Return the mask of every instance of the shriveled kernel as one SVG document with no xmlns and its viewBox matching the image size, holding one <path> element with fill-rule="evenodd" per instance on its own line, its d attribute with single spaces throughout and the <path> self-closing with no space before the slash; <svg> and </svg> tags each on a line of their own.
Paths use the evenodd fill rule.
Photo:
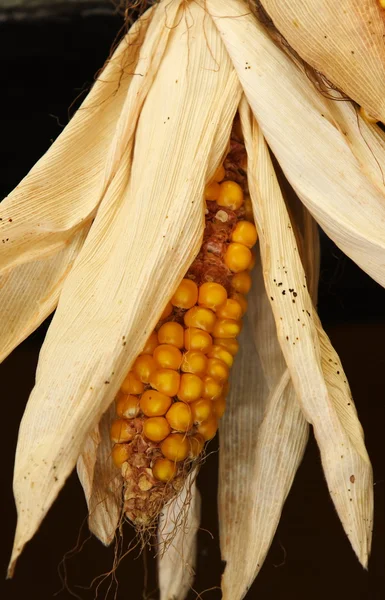
<svg viewBox="0 0 385 600">
<path fill-rule="evenodd" d="M 228 380 L 229 374 L 229 368 L 226 363 L 221 360 L 217 358 L 209 358 L 207 362 L 207 375 L 217 380 L 222 383 Z"/>
<path fill-rule="evenodd" d="M 225 175 L 225 169 L 223 165 L 220 165 L 216 171 L 213 177 L 214 182 L 220 182 L 224 179 Z"/>
<path fill-rule="evenodd" d="M 184 344 L 186 349 L 190 351 L 200 351 L 205 354 L 209 351 L 212 345 L 212 338 L 210 334 L 203 330 L 193 327 L 185 329 L 184 340 Z"/>
<path fill-rule="evenodd" d="M 122 443 L 131 441 L 135 435 L 135 430 L 132 425 L 132 422 L 124 419 L 117 419 L 112 423 L 110 431 L 110 437 L 112 442 L 117 443 Z"/>
<path fill-rule="evenodd" d="M 177 394 L 178 398 L 184 402 L 188 403 L 198 399 L 202 395 L 203 386 L 202 379 L 195 374 L 187 373 L 183 373 L 181 376 L 179 389 Z"/>
<path fill-rule="evenodd" d="M 194 327 L 208 332 L 208 333 L 212 332 L 215 324 L 216 318 L 214 313 L 210 309 L 203 307 L 199 306 L 195 306 L 186 312 L 184 316 L 184 320 L 186 327 Z"/>
<path fill-rule="evenodd" d="M 180 382 L 180 375 L 177 371 L 169 369 L 157 369 L 152 375 L 150 379 L 150 385 L 155 389 L 161 393 L 171 397 L 176 395 L 178 393 Z"/>
<path fill-rule="evenodd" d="M 176 463 L 166 458 L 161 458 L 156 460 L 152 468 L 152 471 L 154 478 L 165 483 L 173 479 L 177 469 Z"/>
<path fill-rule="evenodd" d="M 178 348 L 169 344 L 161 344 L 154 350 L 153 357 L 157 365 L 157 367 L 177 370 L 180 366 L 182 361 L 182 354 Z"/>
<path fill-rule="evenodd" d="M 247 300 L 243 294 L 241 294 L 243 293 L 233 292 L 231 297 L 236 300 L 240 304 L 242 309 L 243 315 L 247 312 L 247 308 L 248 304 Z"/>
<path fill-rule="evenodd" d="M 238 243 L 243 244 L 249 248 L 252 248 L 255 244 L 258 237 L 256 228 L 254 224 L 248 221 L 238 221 L 231 235 L 231 240 Z"/>
<path fill-rule="evenodd" d="M 169 344 L 175 346 L 180 349 L 183 348 L 184 342 L 184 330 L 181 324 L 174 322 L 165 322 L 160 328 L 158 332 L 158 339 L 160 344 Z"/>
<path fill-rule="evenodd" d="M 165 457 L 174 462 L 179 462 L 184 460 L 188 456 L 189 450 L 189 445 L 187 436 L 184 434 L 176 433 L 172 433 L 161 443 L 160 447 L 161 451 Z"/>
<path fill-rule="evenodd" d="M 224 257 L 224 261 L 227 266 L 232 272 L 237 273 L 246 270 L 249 266 L 252 260 L 252 253 L 248 247 L 239 243 L 233 242 L 229 244 Z"/>
<path fill-rule="evenodd" d="M 242 206 L 244 198 L 242 189 L 240 185 L 233 181 L 225 181 L 220 184 L 220 189 L 219 194 L 217 198 L 217 204 L 220 206 L 229 208 L 232 210 L 238 210 Z"/>
<path fill-rule="evenodd" d="M 174 306 L 185 309 L 188 309 L 192 307 L 197 303 L 198 297 L 198 288 L 197 284 L 193 281 L 187 278 L 182 280 L 175 293 L 171 300 L 171 302 Z"/>
<path fill-rule="evenodd" d="M 139 413 L 140 408 L 139 403 L 139 397 L 132 395 L 121 395 L 116 404 L 116 412 L 117 416 L 127 418 L 135 418 Z"/>
<path fill-rule="evenodd" d="M 229 368 L 231 368 L 233 364 L 234 360 L 232 353 L 221 345 L 213 345 L 213 346 L 211 350 L 208 354 L 208 358 L 214 358 L 219 359 L 224 362 L 227 366 Z M 211 373 L 206 373 L 209 374 Z"/>
<path fill-rule="evenodd" d="M 160 317 L 160 321 L 161 320 L 165 319 L 170 316 L 173 310 L 173 306 L 169 300 Z"/>
<path fill-rule="evenodd" d="M 157 368 L 155 361 L 151 355 L 143 354 L 138 357 L 135 362 L 133 366 L 133 370 L 135 374 L 140 380 L 142 382 L 147 384 L 150 380 L 151 376 Z"/>
<path fill-rule="evenodd" d="M 131 453 L 131 449 L 129 444 L 115 444 L 112 449 L 111 456 L 112 454 L 112 459 L 116 467 L 120 468 L 123 464 L 123 463 L 127 461 Z"/>
<path fill-rule="evenodd" d="M 224 396 L 222 396 L 216 400 L 213 404 L 213 412 L 217 419 L 223 418 L 222 417 L 225 411 L 226 405 L 226 401 Z"/>
<path fill-rule="evenodd" d="M 158 339 L 157 332 L 153 331 L 149 338 L 148 338 L 144 347 L 141 353 L 142 354 L 153 354 L 154 351 L 158 344 Z"/>
<path fill-rule="evenodd" d="M 220 397 L 222 393 L 223 387 L 220 382 L 210 376 L 206 376 L 202 378 L 203 386 L 202 397 L 211 400 L 215 400 Z"/>
<path fill-rule="evenodd" d="M 226 302 L 227 296 L 227 292 L 225 288 L 220 284 L 213 282 L 204 282 L 199 288 L 199 292 L 198 301 L 199 305 L 215 310 L 219 306 Z"/>
<path fill-rule="evenodd" d="M 198 401 L 193 402 L 189 405 L 191 408 L 192 416 L 194 423 L 201 423 L 206 420 L 210 417 L 213 411 L 213 405 L 211 401 L 201 397 Z"/>
<path fill-rule="evenodd" d="M 208 184 L 205 189 L 205 199 L 211 201 L 215 201 L 218 199 L 220 192 L 220 184 L 214 181 L 213 182 Z"/>
<path fill-rule="evenodd" d="M 206 441 L 211 440 L 216 434 L 218 427 L 217 417 L 213 416 L 198 425 L 197 429 L 198 431 Z"/>
<path fill-rule="evenodd" d="M 237 320 L 241 319 L 243 313 L 242 308 L 239 302 L 233 298 L 229 298 L 223 305 L 219 306 L 216 310 L 216 314 L 218 318 L 223 319 L 230 319 Z"/>
<path fill-rule="evenodd" d="M 219 338 L 234 338 L 238 336 L 241 331 L 242 327 L 242 322 L 228 319 L 218 319 L 215 325 L 213 333 L 214 337 Z"/>
<path fill-rule="evenodd" d="M 143 429 L 144 434 L 150 441 L 159 442 L 165 439 L 170 432 L 170 427 L 167 421 L 164 417 L 151 417 L 144 420 Z"/>
<path fill-rule="evenodd" d="M 252 280 L 249 272 L 245 271 L 240 272 L 235 274 L 232 278 L 231 282 L 232 286 L 238 293 L 243 294 L 247 294 L 250 290 L 252 284 Z"/>
<path fill-rule="evenodd" d="M 184 372 L 197 374 L 202 375 L 206 372 L 207 364 L 207 358 L 203 352 L 197 351 L 187 351 L 183 356 L 183 360 L 181 366 L 181 370 Z"/>
<path fill-rule="evenodd" d="M 134 372 L 130 371 L 123 382 L 120 389 L 123 393 L 128 394 L 140 395 L 144 390 L 144 386 L 143 384 Z"/>
<path fill-rule="evenodd" d="M 239 342 L 234 338 L 215 338 L 214 341 L 214 345 L 222 347 L 227 351 L 233 356 L 235 356 L 239 350 Z"/>
<path fill-rule="evenodd" d="M 161 416 L 165 415 L 169 408 L 171 404 L 171 399 L 170 397 L 155 390 L 150 389 L 144 392 L 140 400 L 140 407 L 142 411 L 146 416 L 150 417 Z"/>
<path fill-rule="evenodd" d="M 189 454 L 190 458 L 196 458 L 200 455 L 203 450 L 205 442 L 203 436 L 199 434 L 195 434 L 194 436 L 190 436 L 188 439 L 189 443 Z"/>
<path fill-rule="evenodd" d="M 173 430 L 185 432 L 191 429 L 193 424 L 192 413 L 189 405 L 183 402 L 174 402 L 167 412 L 166 417 L 169 424 Z"/>
</svg>

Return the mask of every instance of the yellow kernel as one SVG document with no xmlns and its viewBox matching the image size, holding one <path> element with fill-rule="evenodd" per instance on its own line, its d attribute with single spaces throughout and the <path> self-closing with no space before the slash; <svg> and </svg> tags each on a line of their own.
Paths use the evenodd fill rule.
<svg viewBox="0 0 385 600">
<path fill-rule="evenodd" d="M 252 221 L 254 218 L 253 209 L 251 200 L 249 196 L 245 196 L 244 199 L 244 205 L 245 215 L 248 220 Z"/>
<path fill-rule="evenodd" d="M 213 404 L 213 411 L 214 415 L 218 418 L 217 419 L 223 418 L 222 417 L 225 411 L 226 405 L 226 401 L 224 396 L 222 396 L 216 400 Z"/>
<path fill-rule="evenodd" d="M 192 307 L 197 303 L 198 297 L 198 288 L 197 284 L 193 281 L 189 279 L 183 279 L 181 283 L 178 287 L 171 300 L 171 302 L 174 306 L 185 309 L 188 309 Z"/>
<path fill-rule="evenodd" d="M 181 370 L 184 372 L 197 374 L 202 375 L 205 373 L 207 365 L 207 360 L 205 354 L 200 351 L 187 351 L 183 356 L 183 360 L 181 366 Z"/>
<path fill-rule="evenodd" d="M 144 386 L 143 384 L 134 372 L 130 371 L 123 382 L 120 389 L 123 393 L 128 394 L 140 395 L 142 392 L 143 394 Z"/>
<path fill-rule="evenodd" d="M 235 356 L 239 350 L 239 342 L 234 338 L 215 338 L 214 340 L 214 344 L 223 348 L 233 356 Z"/>
<path fill-rule="evenodd" d="M 226 397 L 229 391 L 230 385 L 229 381 L 228 381 L 224 384 L 223 389 L 223 396 Z"/>
<path fill-rule="evenodd" d="M 209 358 L 207 362 L 207 375 L 217 380 L 222 383 L 228 380 L 229 374 L 229 368 L 226 363 L 221 360 L 217 358 Z"/>
<path fill-rule="evenodd" d="M 182 354 L 178 348 L 169 344 L 161 344 L 154 350 L 153 357 L 158 367 L 177 370 L 180 366 L 182 361 Z"/>
<path fill-rule="evenodd" d="M 120 468 L 123 464 L 123 463 L 127 461 L 131 453 L 131 449 L 129 444 L 115 444 L 113 448 L 111 453 L 112 459 L 116 467 Z"/>
<path fill-rule="evenodd" d="M 188 439 L 185 434 L 176 433 L 172 433 L 161 443 L 160 448 L 164 456 L 170 460 L 174 462 L 182 461 L 188 456 L 189 452 L 189 444 Z"/>
<path fill-rule="evenodd" d="M 216 182 L 220 182 L 224 179 L 225 175 L 225 169 L 223 165 L 220 165 L 216 171 L 213 177 L 213 181 Z"/>
<path fill-rule="evenodd" d="M 217 418 L 213 416 L 211 417 L 205 421 L 199 424 L 197 428 L 198 431 L 206 441 L 210 440 L 214 437 L 216 433 L 218 428 L 218 425 Z"/>
<path fill-rule="evenodd" d="M 378 119 L 369 113 L 361 106 L 359 110 L 360 116 L 367 122 L 371 124 L 373 124 L 377 123 Z M 380 3 L 383 8 L 385 8 L 385 4 L 384 0 L 380 0 Z"/>
<path fill-rule="evenodd" d="M 230 319 L 237 320 L 241 319 L 243 313 L 241 305 L 234 298 L 228 298 L 225 303 L 217 308 L 216 313 L 217 317 L 221 319 Z"/>
<path fill-rule="evenodd" d="M 194 374 L 188 373 L 183 373 L 181 376 L 179 389 L 177 394 L 178 398 L 184 402 L 188 403 L 198 399 L 202 395 L 203 385 L 201 378 Z"/>
<path fill-rule="evenodd" d="M 243 315 L 247 312 L 248 303 L 247 300 L 243 294 L 237 292 L 233 292 L 232 294 L 232 298 L 236 300 L 240 304 L 242 309 Z"/>
<path fill-rule="evenodd" d="M 145 391 L 140 400 L 140 407 L 142 411 L 146 416 L 150 417 L 161 416 L 165 415 L 171 404 L 171 399 L 170 397 L 155 390 L 149 390 Z"/>
<path fill-rule="evenodd" d="M 172 429 L 175 430 L 185 432 L 191 429 L 193 424 L 192 413 L 189 405 L 182 402 L 174 402 L 167 412 L 166 417 L 167 420 Z"/>
<path fill-rule="evenodd" d="M 157 369 L 152 375 L 150 379 L 150 385 L 155 389 L 161 393 L 167 396 L 171 397 L 176 395 L 178 391 L 180 383 L 180 376 L 178 372 L 173 370 L 167 369 Z"/>
<path fill-rule="evenodd" d="M 220 194 L 220 187 L 219 183 L 218 183 L 214 181 L 214 182 L 208 184 L 205 188 L 205 198 L 206 200 L 213 201 L 217 200 Z"/>
<path fill-rule="evenodd" d="M 153 354 L 153 352 L 157 346 L 158 344 L 158 338 L 157 333 L 158 332 L 154 331 L 152 333 L 146 342 L 146 343 L 141 353 L 142 354 Z"/>
<path fill-rule="evenodd" d="M 237 210 L 242 206 L 244 198 L 243 197 L 243 191 L 240 185 L 233 181 L 225 181 L 220 184 L 220 188 L 219 195 L 217 199 L 217 205 L 228 208 L 232 210 Z"/>
<path fill-rule="evenodd" d="M 167 420 L 163 417 L 151 417 L 144 420 L 143 429 L 144 436 L 148 439 L 155 442 L 159 442 L 165 439 L 170 432 L 170 428 Z"/>
<path fill-rule="evenodd" d="M 238 336 L 241 331 L 242 327 L 242 322 L 228 319 L 220 319 L 216 322 L 213 334 L 216 338 L 234 338 Z"/>
<path fill-rule="evenodd" d="M 122 395 L 118 400 L 116 406 L 116 412 L 117 416 L 121 417 L 130 418 L 134 418 L 138 415 L 140 407 L 139 406 L 139 400 L 137 396 L 131 395 Z"/>
<path fill-rule="evenodd" d="M 252 260 L 252 254 L 249 248 L 242 244 L 233 242 L 229 244 L 224 257 L 224 261 L 227 266 L 232 272 L 237 273 L 246 270 L 249 266 Z"/>
<path fill-rule="evenodd" d="M 247 270 L 250 271 L 252 271 L 256 263 L 256 255 L 253 251 L 252 254 L 252 259 L 250 264 Z"/>
<path fill-rule="evenodd" d="M 243 294 L 247 294 L 250 290 L 252 283 L 250 274 L 246 271 L 242 271 L 235 274 L 232 278 L 231 282 L 232 286 L 238 293 Z"/>
<path fill-rule="evenodd" d="M 171 480 L 174 476 L 177 468 L 175 463 L 166 458 L 157 459 L 152 468 L 152 471 L 154 478 L 165 483 Z"/>
<path fill-rule="evenodd" d="M 212 349 L 211 350 L 208 355 L 208 358 L 214 358 L 219 359 L 224 362 L 227 366 L 229 369 L 233 365 L 234 359 L 232 353 L 221 345 L 213 345 Z"/>
<path fill-rule="evenodd" d="M 156 369 L 156 363 L 151 355 L 143 354 L 138 357 L 135 362 L 133 366 L 133 370 L 135 374 L 140 380 L 141 382 L 145 383 L 149 383 L 151 376 Z"/>
<path fill-rule="evenodd" d="M 193 327 L 201 329 L 209 333 L 213 331 L 216 319 L 215 315 L 210 309 L 203 307 L 199 306 L 195 306 L 186 312 L 184 316 L 184 320 L 186 327 Z"/>
<path fill-rule="evenodd" d="M 212 338 L 210 334 L 203 330 L 193 327 L 185 329 L 184 340 L 184 345 L 187 350 L 195 351 L 200 351 L 206 354 L 210 349 L 212 345 Z"/>
<path fill-rule="evenodd" d="M 177 347 L 178 348 L 183 348 L 184 342 L 184 331 L 183 327 L 179 323 L 173 322 L 165 322 L 160 328 L 158 332 L 158 339 L 160 344 L 169 344 Z"/>
<path fill-rule="evenodd" d="M 257 232 L 256 228 L 254 224 L 248 221 L 238 221 L 231 235 L 231 241 L 239 243 L 251 248 L 254 246 L 257 240 Z"/>
<path fill-rule="evenodd" d="M 111 441 L 115 443 L 119 443 L 131 441 L 134 437 L 136 432 L 134 427 L 132 426 L 132 422 L 124 419 L 117 419 L 112 423 L 110 431 L 110 435 Z"/>
<path fill-rule="evenodd" d="M 173 306 L 170 301 L 169 301 L 161 314 L 160 319 L 161 320 L 163 320 L 170 316 L 173 310 Z"/>
<path fill-rule="evenodd" d="M 213 411 L 213 405 L 211 401 L 204 398 L 200 398 L 199 400 L 195 401 L 190 404 L 192 415 L 194 423 L 201 423 L 206 420 L 210 417 Z"/>
<path fill-rule="evenodd" d="M 203 386 L 202 397 L 209 400 L 215 400 L 221 396 L 223 389 L 223 385 L 215 379 L 209 376 L 202 377 Z"/>
<path fill-rule="evenodd" d="M 227 292 L 225 288 L 220 284 L 213 282 L 204 282 L 199 288 L 199 292 L 198 301 L 199 305 L 203 306 L 210 309 L 215 309 L 226 301 L 227 297 Z"/>
</svg>

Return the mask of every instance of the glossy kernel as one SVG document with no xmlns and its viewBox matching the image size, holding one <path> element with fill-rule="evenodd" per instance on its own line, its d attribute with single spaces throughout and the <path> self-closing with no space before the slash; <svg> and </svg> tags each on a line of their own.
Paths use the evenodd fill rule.
<svg viewBox="0 0 385 600">
<path fill-rule="evenodd" d="M 178 372 L 170 369 L 157 369 L 152 375 L 150 379 L 150 385 L 155 389 L 161 393 L 166 395 L 170 397 L 175 396 L 178 392 L 179 387 L 180 383 L 180 376 Z"/>
<path fill-rule="evenodd" d="M 140 400 L 140 407 L 142 411 L 146 416 L 150 417 L 161 416 L 165 415 L 171 404 L 171 399 L 170 397 L 155 390 L 146 390 L 143 394 Z"/>
<path fill-rule="evenodd" d="M 200 351 L 195 351 L 187 351 L 183 356 L 183 360 L 181 366 L 181 370 L 184 372 L 197 374 L 202 375 L 206 372 L 207 364 L 207 359 L 204 353 Z"/>
<path fill-rule="evenodd" d="M 243 315 L 247 312 L 248 303 L 246 298 L 245 297 L 242 293 L 235 292 L 232 294 L 232 298 L 236 300 L 240 305 L 242 309 Z"/>
<path fill-rule="evenodd" d="M 185 329 L 184 340 L 184 344 L 186 349 L 190 351 L 200 351 L 205 354 L 209 351 L 212 345 L 212 338 L 210 334 L 203 330 L 193 327 Z"/>
<path fill-rule="evenodd" d="M 117 419 L 112 423 L 110 431 L 110 437 L 112 442 L 117 443 L 121 443 L 130 441 L 134 438 L 135 434 L 135 430 L 132 425 L 132 422 L 124 419 Z"/>
<path fill-rule="evenodd" d="M 134 372 L 130 371 L 123 382 L 120 389 L 123 393 L 128 394 L 140 395 L 144 390 L 144 386 L 143 384 Z"/>
<path fill-rule="evenodd" d="M 115 444 L 113 448 L 111 453 L 112 459 L 116 467 L 120 468 L 123 464 L 123 463 L 127 461 L 130 456 L 131 452 L 130 445 L 128 444 Z"/>
<path fill-rule="evenodd" d="M 234 338 L 238 336 L 241 331 L 242 327 L 242 322 L 228 319 L 219 319 L 216 323 L 213 333 L 214 337 L 221 338 Z"/>
<path fill-rule="evenodd" d="M 213 345 L 212 349 L 208 354 L 208 358 L 213 358 L 218 359 L 222 361 L 226 364 L 228 368 L 232 367 L 234 360 L 232 353 L 224 347 L 220 345 Z"/>
<path fill-rule="evenodd" d="M 170 460 L 174 462 L 182 461 L 188 456 L 189 452 L 189 444 L 187 436 L 184 434 L 176 433 L 172 433 L 161 443 L 160 448 L 164 456 Z"/>
<path fill-rule="evenodd" d="M 154 478 L 165 483 L 173 479 L 177 469 L 175 462 L 173 462 L 166 458 L 160 458 L 153 464 L 152 471 Z"/>
<path fill-rule="evenodd" d="M 216 182 L 220 182 L 224 179 L 225 175 L 225 169 L 223 165 L 220 165 L 216 171 L 213 177 L 213 181 Z"/>
<path fill-rule="evenodd" d="M 140 408 L 139 403 L 139 397 L 132 395 L 121 395 L 116 404 L 116 412 L 117 416 L 121 417 L 130 418 L 135 418 L 139 413 Z"/>
<path fill-rule="evenodd" d="M 239 342 L 234 338 L 215 338 L 214 341 L 214 345 L 222 347 L 227 351 L 233 356 L 234 356 L 238 353 L 239 349 Z"/>
<path fill-rule="evenodd" d="M 231 235 L 232 241 L 242 244 L 250 248 L 254 246 L 256 242 L 258 237 L 256 228 L 254 224 L 248 221 L 238 221 Z"/>
<path fill-rule="evenodd" d="M 224 261 L 227 266 L 232 272 L 237 273 L 246 270 L 249 266 L 252 260 L 252 254 L 250 249 L 246 246 L 239 243 L 231 242 L 228 247 L 225 254 Z"/>
<path fill-rule="evenodd" d="M 189 443 L 189 454 L 190 458 L 196 458 L 200 455 L 204 448 L 205 441 L 202 435 L 198 434 L 196 434 L 192 436 L 191 435 L 188 439 Z"/>
<path fill-rule="evenodd" d="M 163 320 L 170 316 L 173 310 L 173 306 L 170 301 L 169 301 L 161 314 L 160 319 L 161 320 Z"/>
<path fill-rule="evenodd" d="M 173 430 L 185 432 L 191 429 L 193 424 L 192 413 L 191 409 L 189 405 L 183 402 L 174 402 L 167 412 L 166 417 L 169 424 Z"/>
<path fill-rule="evenodd" d="M 149 338 L 148 338 L 144 347 L 141 353 L 142 354 L 153 354 L 154 351 L 158 344 L 158 339 L 157 332 L 153 331 Z"/>
<path fill-rule="evenodd" d="M 252 280 L 250 275 L 248 271 L 243 271 L 235 274 L 232 278 L 231 282 L 232 286 L 238 293 L 243 294 L 247 294 L 250 290 L 252 284 Z"/>
<path fill-rule="evenodd" d="M 211 401 L 204 398 L 200 398 L 200 399 L 190 404 L 193 419 L 194 423 L 201 423 L 206 420 L 210 417 L 213 411 L 213 405 Z"/>
<path fill-rule="evenodd" d="M 150 440 L 155 442 L 159 442 L 165 439 L 170 432 L 170 427 L 167 421 L 164 417 L 150 417 L 152 418 L 145 419 L 143 425 L 143 432 L 145 436 Z"/>
<path fill-rule="evenodd" d="M 214 181 L 213 182 L 208 184 L 205 188 L 205 199 L 211 201 L 216 201 L 218 198 L 220 194 L 220 186 L 218 182 Z"/>
<path fill-rule="evenodd" d="M 135 374 L 140 380 L 141 382 L 145 383 L 149 383 L 151 376 L 156 369 L 156 365 L 155 361 L 151 355 L 143 354 L 138 357 L 135 362 L 133 366 L 133 370 Z"/>
<path fill-rule="evenodd" d="M 220 184 L 220 188 L 219 195 L 217 199 L 217 204 L 220 206 L 229 208 L 232 210 L 238 210 L 242 206 L 244 198 L 242 189 L 240 185 L 233 181 L 225 181 Z"/>
<path fill-rule="evenodd" d="M 161 344 L 154 350 L 153 357 L 157 365 L 157 367 L 177 370 L 180 366 L 182 361 L 182 354 L 180 350 L 175 346 L 168 344 Z"/>
<path fill-rule="evenodd" d="M 183 373 L 180 379 L 180 384 L 179 389 L 177 394 L 178 398 L 184 402 L 190 403 L 196 400 L 201 397 L 203 386 L 202 379 L 195 374 L 187 373 Z"/>
<path fill-rule="evenodd" d="M 224 396 L 222 396 L 216 400 L 213 404 L 213 412 L 216 418 L 218 419 L 222 418 L 223 415 L 225 411 L 226 405 L 226 401 Z"/>
<path fill-rule="evenodd" d="M 215 309 L 222 304 L 226 302 L 227 296 L 227 292 L 225 288 L 220 284 L 213 282 L 205 282 L 199 287 L 199 291 L 198 302 L 200 305 L 210 309 Z"/>
<path fill-rule="evenodd" d="M 242 308 L 239 302 L 232 298 L 228 298 L 225 303 L 217 308 L 216 314 L 219 319 L 230 319 L 237 320 L 241 319 L 243 313 Z"/>
<path fill-rule="evenodd" d="M 192 307 L 197 303 L 198 297 L 198 288 L 197 284 L 193 281 L 189 279 L 183 279 L 173 296 L 171 302 L 174 306 L 185 309 L 188 309 Z"/>
<path fill-rule="evenodd" d="M 207 375 L 220 382 L 223 383 L 228 380 L 229 374 L 229 368 L 226 363 L 221 360 L 217 358 L 209 358 L 207 364 Z"/>
<path fill-rule="evenodd" d="M 160 328 L 158 332 L 158 339 L 160 344 L 169 344 L 177 347 L 178 349 L 183 348 L 184 342 L 184 331 L 183 327 L 179 323 L 173 322 L 165 322 Z"/>
<path fill-rule="evenodd" d="M 215 435 L 217 431 L 218 427 L 217 417 L 212 416 L 210 418 L 198 425 L 197 429 L 198 431 L 206 441 L 211 440 Z"/>
<path fill-rule="evenodd" d="M 202 377 L 203 386 L 202 397 L 209 400 L 215 400 L 221 396 L 223 389 L 223 385 L 215 379 L 209 376 Z"/>
<path fill-rule="evenodd" d="M 213 331 L 216 319 L 215 315 L 210 309 L 203 307 L 199 306 L 195 306 L 186 312 L 184 316 L 184 320 L 186 327 L 194 327 L 208 332 L 209 333 Z"/>
</svg>

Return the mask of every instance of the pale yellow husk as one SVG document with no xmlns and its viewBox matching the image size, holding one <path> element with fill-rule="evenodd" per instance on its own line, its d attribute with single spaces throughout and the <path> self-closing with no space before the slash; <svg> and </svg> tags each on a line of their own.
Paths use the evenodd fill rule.
<svg viewBox="0 0 385 600">
<path fill-rule="evenodd" d="M 279 31 L 306 62 L 329 79 L 331 83 L 341 90 L 379 120 L 385 122 L 385 48 L 384 44 L 385 30 L 384 12 L 378 0 L 259 0 Z"/>
</svg>

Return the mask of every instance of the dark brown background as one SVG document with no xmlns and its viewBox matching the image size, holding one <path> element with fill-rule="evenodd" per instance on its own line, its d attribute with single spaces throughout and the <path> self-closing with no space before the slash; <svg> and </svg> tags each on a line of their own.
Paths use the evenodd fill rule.
<svg viewBox="0 0 385 600">
<path fill-rule="evenodd" d="M 327 492 L 320 466 L 318 451 L 312 439 L 286 504 L 280 525 L 263 568 L 246 599 L 341 600 L 370 600 L 384 597 L 384 490 L 385 292 L 342 255 L 326 237 L 322 235 L 322 265 L 319 310 L 327 331 L 343 361 L 366 434 L 367 446 L 373 462 L 376 506 L 372 557 L 368 573 L 360 567 L 344 535 Z M 0 24 L 0 52 L 2 83 L 0 196 L 6 195 L 48 147 L 67 121 L 67 109 L 79 92 L 89 86 L 97 69 L 102 65 L 122 21 L 115 15 L 74 12 L 65 16 L 26 20 L 8 19 Z M 57 570 L 63 555 L 74 546 L 86 514 L 85 503 L 76 476 L 72 475 L 34 540 L 28 545 L 20 561 L 13 581 L 0 581 L 1 599 L 14 600 L 28 598 L 48 600 L 61 586 Z M 2 417 L 1 454 L 3 460 L 1 472 L 1 570 L 5 574 L 16 519 L 11 488 L 13 460 L 19 422 L 33 382 L 38 352 L 46 330 L 46 323 L 12 354 L 0 368 Z M 199 481 L 203 497 L 203 518 L 199 541 L 199 556 L 195 587 L 198 592 L 219 584 L 222 567 L 219 554 L 216 510 L 217 458 L 214 453 L 202 470 Z M 104 548 L 92 538 L 76 556 L 68 561 L 68 582 L 71 589 L 85 600 L 95 597 L 95 589 L 88 591 L 77 586 L 88 586 L 94 577 L 110 570 L 112 563 L 112 550 Z M 124 560 L 117 573 L 120 585 L 117 598 L 134 600 L 157 599 L 154 562 L 148 553 L 148 576 L 146 581 L 143 557 L 133 553 Z M 221 598 L 218 589 L 203 594 L 205 600 Z M 71 599 L 70 591 L 64 590 L 58 596 L 59 600 Z M 105 597 L 107 586 L 100 588 L 100 599 Z M 127 528 L 126 543 L 133 537 Z M 82 528 L 82 540 L 87 537 L 86 528 Z"/>
</svg>

